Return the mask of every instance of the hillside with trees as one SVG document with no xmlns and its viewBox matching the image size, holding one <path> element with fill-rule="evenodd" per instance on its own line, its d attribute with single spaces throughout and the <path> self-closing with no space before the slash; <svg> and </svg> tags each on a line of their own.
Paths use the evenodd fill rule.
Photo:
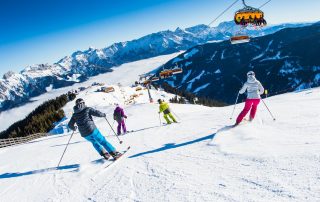
<svg viewBox="0 0 320 202">
<path fill-rule="evenodd" d="M 8 138 L 23 137 L 27 136 L 31 134 L 40 133 L 45 133 L 49 131 L 54 128 L 54 123 L 60 121 L 66 115 L 62 109 L 68 102 L 75 99 L 76 95 L 71 93 L 65 94 L 58 97 L 54 99 L 49 100 L 40 105 L 25 118 L 22 120 L 18 121 L 10 126 L 9 128 L 4 131 L 0 133 L 0 139 Z"/>
</svg>

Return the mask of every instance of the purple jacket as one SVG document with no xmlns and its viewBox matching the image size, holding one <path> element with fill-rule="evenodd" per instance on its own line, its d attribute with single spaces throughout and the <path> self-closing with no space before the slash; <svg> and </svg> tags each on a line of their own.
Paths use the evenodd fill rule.
<svg viewBox="0 0 320 202">
<path fill-rule="evenodd" d="M 125 118 L 126 118 L 128 117 L 124 114 L 124 110 L 120 107 L 118 105 L 114 111 L 114 115 L 113 113 L 114 119 L 114 121 L 115 119 L 118 123 L 122 121 L 124 117 Z"/>
</svg>

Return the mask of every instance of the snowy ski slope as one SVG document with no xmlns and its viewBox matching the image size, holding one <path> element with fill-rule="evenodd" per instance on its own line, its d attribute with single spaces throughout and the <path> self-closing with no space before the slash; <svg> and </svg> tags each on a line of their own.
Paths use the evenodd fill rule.
<svg viewBox="0 0 320 202">
<path fill-rule="evenodd" d="M 132 146 L 126 156 L 109 169 L 103 169 L 107 164 L 96 152 L 93 147 L 76 133 L 73 137 L 60 167 L 56 167 L 60 157 L 70 136 L 70 132 L 65 131 L 64 135 L 57 135 L 39 139 L 23 145 L 0 149 L 0 201 L 147 201 L 283 201 L 320 201 L 320 108 L 318 107 L 320 98 L 320 88 L 291 93 L 264 99 L 278 120 L 274 121 L 262 103 L 259 106 L 256 119 L 251 123 L 245 123 L 236 128 L 230 129 L 225 128 L 234 122 L 228 119 L 233 107 L 211 108 L 195 105 L 184 105 L 172 104 L 172 109 L 180 118 L 181 123 L 160 127 L 157 104 L 149 104 L 146 90 L 138 91 L 140 95 L 136 100 L 136 104 L 124 105 L 128 117 L 127 128 L 135 131 L 119 138 L 125 142 L 120 146 L 103 119 L 95 118 L 98 127 L 119 150 Z M 108 113 L 107 118 L 112 122 L 113 103 L 122 103 L 131 95 L 137 93 L 134 88 L 114 86 L 116 91 L 109 94 L 95 92 L 94 88 L 83 92 L 78 96 L 85 98 L 87 105 Z M 159 98 L 168 99 L 172 96 L 161 91 L 152 90 L 152 94 L 155 99 Z M 73 103 L 69 103 L 65 108 L 68 118 L 71 114 Z M 243 103 L 237 105 L 235 114 L 238 114 L 243 106 Z"/>
</svg>

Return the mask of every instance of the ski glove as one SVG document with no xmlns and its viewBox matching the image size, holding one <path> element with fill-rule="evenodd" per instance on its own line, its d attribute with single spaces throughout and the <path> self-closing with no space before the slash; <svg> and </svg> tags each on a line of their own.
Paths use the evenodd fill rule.
<svg viewBox="0 0 320 202">
<path fill-rule="evenodd" d="M 69 127 L 71 130 L 76 131 L 78 127 L 76 126 L 72 126 L 74 127 Z"/>
</svg>

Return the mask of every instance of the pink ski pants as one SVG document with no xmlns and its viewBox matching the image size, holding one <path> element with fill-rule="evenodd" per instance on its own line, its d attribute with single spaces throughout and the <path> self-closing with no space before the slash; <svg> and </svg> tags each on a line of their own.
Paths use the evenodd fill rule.
<svg viewBox="0 0 320 202">
<path fill-rule="evenodd" d="M 236 123 L 239 124 L 243 119 L 250 110 L 250 120 L 254 119 L 256 113 L 257 107 L 260 101 L 260 99 L 246 99 L 244 108 L 237 118 Z"/>
</svg>

